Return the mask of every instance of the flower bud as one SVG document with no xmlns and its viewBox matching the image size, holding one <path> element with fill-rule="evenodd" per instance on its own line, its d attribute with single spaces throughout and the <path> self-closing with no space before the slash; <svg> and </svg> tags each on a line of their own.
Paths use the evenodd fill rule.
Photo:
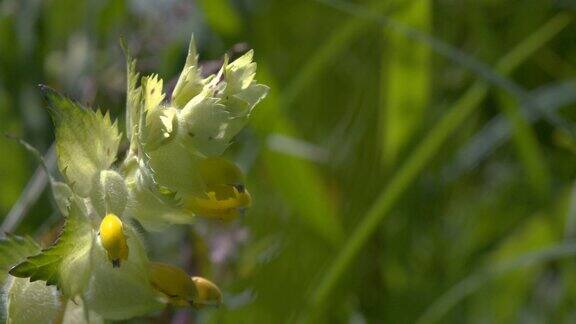
<svg viewBox="0 0 576 324">
<path fill-rule="evenodd" d="M 189 306 L 196 299 L 197 293 L 195 284 L 185 271 L 177 267 L 168 264 L 156 262 L 150 262 L 150 281 L 152 286 L 167 297 L 170 303 L 179 306 Z"/>
<path fill-rule="evenodd" d="M 100 241 L 107 253 L 108 259 L 112 262 L 112 266 L 116 268 L 120 266 L 120 260 L 126 260 L 128 257 L 128 247 L 126 237 L 124 233 L 122 221 L 115 214 L 107 214 L 103 219 L 100 225 L 99 232 Z"/>
<path fill-rule="evenodd" d="M 208 306 L 220 306 L 222 303 L 222 294 L 219 288 L 215 284 L 208 280 L 204 278 L 200 277 L 192 277 L 197 292 L 197 296 L 193 304 L 196 308 L 200 308 Z"/>
</svg>

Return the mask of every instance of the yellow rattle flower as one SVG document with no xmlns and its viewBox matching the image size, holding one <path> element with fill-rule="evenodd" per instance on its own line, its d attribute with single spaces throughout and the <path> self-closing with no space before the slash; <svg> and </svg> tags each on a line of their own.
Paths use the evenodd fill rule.
<svg viewBox="0 0 576 324">
<path fill-rule="evenodd" d="M 170 303 L 177 306 L 193 306 L 197 308 L 201 308 L 207 306 L 219 306 L 222 302 L 222 294 L 219 288 L 213 282 L 201 277 L 191 277 L 183 270 L 177 267 L 168 264 L 156 262 L 150 262 L 150 281 L 152 286 L 158 291 L 165 295 Z"/>
<path fill-rule="evenodd" d="M 199 171 L 206 188 L 206 192 L 199 195 L 189 195 L 184 201 L 186 208 L 198 215 L 228 221 L 233 219 L 240 215 L 251 203 L 251 196 L 245 187 L 242 172 L 235 164 L 220 157 L 209 157 L 200 162 L 199 167 Z"/>
<path fill-rule="evenodd" d="M 123 224 L 119 217 L 110 213 L 103 218 L 99 228 L 99 233 L 100 241 L 107 253 L 109 259 L 114 267 L 116 268 L 120 266 L 120 260 L 126 260 L 128 257 L 128 249 L 127 240 L 123 230 Z"/>
</svg>

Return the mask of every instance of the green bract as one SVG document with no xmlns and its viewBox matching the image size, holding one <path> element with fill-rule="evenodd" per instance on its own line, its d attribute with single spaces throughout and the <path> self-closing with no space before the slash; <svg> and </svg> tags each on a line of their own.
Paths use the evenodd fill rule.
<svg viewBox="0 0 576 324">
<path fill-rule="evenodd" d="M 10 274 L 14 276 L 24 278 L 29 277 L 31 281 L 43 280 L 49 285 L 57 285 L 64 295 L 68 297 L 74 297 L 82 292 L 88 280 L 91 265 L 90 262 L 90 251 L 94 237 L 94 233 L 90 221 L 82 212 L 77 203 L 73 203 L 67 215 L 63 230 L 60 236 L 54 245 L 33 256 L 29 257 L 23 262 L 14 267 L 10 270 Z"/>
<path fill-rule="evenodd" d="M 68 183 L 78 195 L 85 197 L 90 193 L 91 182 L 86 180 L 91 178 L 98 172 L 109 168 L 115 160 L 121 137 L 116 124 L 112 123 L 108 114 L 103 115 L 101 112 L 89 110 L 57 93 L 53 90 L 45 86 L 40 86 L 43 92 L 50 109 L 51 115 L 56 128 L 56 144 L 58 155 L 58 166 L 61 173 Z"/>
<path fill-rule="evenodd" d="M 140 78 L 136 70 L 136 61 L 127 55 L 126 139 L 129 143 L 124 160 L 116 162 L 121 137 L 116 123 L 106 114 L 88 109 L 45 86 L 41 86 L 55 126 L 58 167 L 64 181 L 56 181 L 51 175 L 50 182 L 54 198 L 65 219 L 61 234 L 53 245 L 43 250 L 31 239 L 12 236 L 0 242 L 0 267 L 12 276 L 3 275 L 2 314 L 9 323 L 50 323 L 58 315 L 63 323 L 100 322 L 104 319 L 125 319 L 155 311 L 171 300 L 153 287 L 150 276 L 150 262 L 141 238 L 132 223 L 138 223 L 148 230 L 163 230 L 167 225 L 193 223 L 195 215 L 230 220 L 249 206 L 251 199 L 243 181 L 244 177 L 236 165 L 220 157 L 236 134 L 244 127 L 253 108 L 268 92 L 269 88 L 254 81 L 256 68 L 251 51 L 231 63 L 225 56 L 223 66 L 217 74 L 202 78 L 194 42 L 192 38 L 185 65 L 172 94 L 165 95 L 162 80 L 156 74 Z M 129 254 L 120 261 L 109 257 L 110 250 L 119 247 L 118 243 Z M 113 221 L 109 224 L 101 221 L 108 214 L 114 214 Z M 25 312 L 33 303 L 42 304 L 33 311 Z M 164 278 L 154 277 L 157 289 Z"/>
</svg>

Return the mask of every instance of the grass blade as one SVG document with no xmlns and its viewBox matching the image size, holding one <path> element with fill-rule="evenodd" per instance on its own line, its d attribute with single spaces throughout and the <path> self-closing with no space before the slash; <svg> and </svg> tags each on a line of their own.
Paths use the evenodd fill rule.
<svg viewBox="0 0 576 324">
<path fill-rule="evenodd" d="M 498 98 L 500 101 L 500 106 L 513 128 L 513 138 L 520 160 L 523 165 L 528 178 L 529 183 L 535 193 L 540 196 L 545 196 L 549 193 L 551 181 L 550 171 L 546 163 L 539 146 L 538 140 L 534 131 L 514 99 L 502 92 L 498 92 Z"/>
<path fill-rule="evenodd" d="M 491 267 L 482 270 L 464 279 L 454 286 L 438 299 L 435 303 L 430 306 L 415 323 L 421 324 L 438 322 L 444 315 L 464 298 L 472 293 L 482 286 L 490 280 L 517 269 L 521 269 L 555 260 L 576 255 L 576 243 L 567 243 L 565 244 L 560 244 L 545 248 L 540 250 L 525 254 L 511 261 L 503 262 Z"/>
<path fill-rule="evenodd" d="M 500 75 L 506 73 L 510 69 L 508 62 L 518 61 L 518 58 L 525 57 L 527 52 L 538 43 L 538 37 L 534 37 L 520 45 L 523 48 L 519 48 L 499 63 L 495 71 L 488 65 L 465 53 L 449 44 L 435 38 L 414 28 L 361 6 L 352 3 L 347 1 L 337 0 L 315 0 L 318 2 L 323 3 L 333 8 L 359 17 L 363 17 L 376 23 L 389 28 L 409 39 L 426 44 L 437 54 L 442 56 L 454 62 L 471 71 L 488 83 L 507 92 L 517 98 L 520 103 L 531 110 L 541 110 L 545 119 L 552 124 L 569 134 L 574 135 L 573 127 L 562 119 L 558 118 L 536 104 L 527 91 L 515 82 Z M 568 24 L 573 18 L 567 13 L 561 13 L 556 16 L 558 25 Z"/>
<path fill-rule="evenodd" d="M 442 178 L 448 182 L 457 179 L 461 174 L 473 169 L 509 138 L 511 133 L 511 128 L 503 114 L 499 114 L 486 123 L 468 142 L 465 146 L 460 149 L 457 153 L 453 163 L 444 168 Z M 572 104 L 576 101 L 576 80 L 568 80 L 541 87 L 531 92 L 531 96 L 537 101 L 539 106 L 547 108 L 551 113 L 555 113 L 559 108 Z M 522 107 L 526 117 L 531 123 L 536 121 L 542 117 L 540 110 L 529 110 Z"/>
<path fill-rule="evenodd" d="M 384 189 L 349 237 L 346 243 L 320 280 L 309 301 L 307 319 L 313 319 L 324 310 L 328 297 L 368 240 L 375 232 L 379 225 L 392 209 L 394 205 L 440 148 L 444 142 L 463 122 L 474 110 L 485 94 L 488 86 L 479 80 L 446 114 L 420 143 Z M 571 18 L 561 14 L 551 19 L 553 24 L 549 22 L 528 37 L 498 62 L 497 67 L 502 73 L 508 73 L 521 63 L 562 29 L 554 26 L 565 26 Z M 441 43 L 443 49 L 447 49 L 451 54 L 454 49 L 447 44 Z M 467 61 L 471 58 L 459 52 L 455 55 Z M 473 65 L 477 66 L 478 62 L 473 61 Z M 544 34 L 548 37 L 540 36 Z M 498 78 L 502 78 L 495 74 Z"/>
<path fill-rule="evenodd" d="M 384 49 L 382 57 L 382 63 L 380 110 L 380 119 L 382 142 L 381 152 L 383 164 L 389 168 L 395 165 L 399 155 L 414 133 L 420 126 L 426 106 L 429 102 L 430 95 L 431 61 L 430 48 L 424 44 L 413 42 L 397 33 L 392 33 L 384 26 Z M 392 16 L 400 21 L 426 32 L 431 32 L 431 4 L 429 0 L 413 0 L 404 2 Z"/>
</svg>

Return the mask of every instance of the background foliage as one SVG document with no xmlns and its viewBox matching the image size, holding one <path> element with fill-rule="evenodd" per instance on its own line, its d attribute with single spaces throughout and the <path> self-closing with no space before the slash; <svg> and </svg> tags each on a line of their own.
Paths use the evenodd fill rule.
<svg viewBox="0 0 576 324">
<path fill-rule="evenodd" d="M 576 191 L 574 186 L 576 141 L 573 109 L 576 102 L 576 27 L 573 16 L 576 6 L 570 1 L 535 1 L 374 0 L 370 1 L 154 0 L 0 0 L 0 131 L 20 137 L 47 153 L 53 140 L 47 113 L 36 84 L 45 83 L 87 104 L 110 110 L 113 117 L 123 118 L 125 66 L 118 40 L 123 35 L 143 72 L 159 71 L 162 78 L 170 81 L 182 66 L 191 32 L 196 36 L 201 58 L 217 60 L 224 51 L 239 52 L 254 47 L 259 68 L 258 80 L 272 87 L 271 95 L 258 106 L 248 127 L 232 147 L 229 155 L 246 170 L 255 204 L 241 221 L 226 226 L 204 221 L 189 229 L 174 228 L 148 237 L 152 258 L 179 264 L 220 284 L 225 293 L 225 308 L 202 311 L 172 309 L 135 322 L 185 322 L 262 323 L 306 321 L 368 323 L 451 322 L 455 323 L 566 322 L 576 321 Z M 0 138 L 0 217 L 6 216 L 17 202 L 37 166 L 37 160 L 12 139 Z M 62 221 L 45 193 L 31 207 L 13 232 L 32 235 L 49 244 Z M 205 70 L 218 63 L 213 61 L 205 63 Z"/>
</svg>

